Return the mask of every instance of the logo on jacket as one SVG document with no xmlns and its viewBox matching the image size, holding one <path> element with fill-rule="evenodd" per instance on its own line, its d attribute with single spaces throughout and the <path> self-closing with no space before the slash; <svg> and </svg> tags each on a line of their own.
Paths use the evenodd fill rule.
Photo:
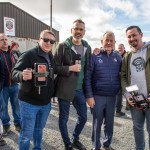
<svg viewBox="0 0 150 150">
<path fill-rule="evenodd" d="M 98 60 L 99 63 L 103 63 L 103 61 L 100 57 Z"/>
<path fill-rule="evenodd" d="M 118 59 L 114 58 L 114 62 L 117 62 L 117 60 Z"/>
</svg>

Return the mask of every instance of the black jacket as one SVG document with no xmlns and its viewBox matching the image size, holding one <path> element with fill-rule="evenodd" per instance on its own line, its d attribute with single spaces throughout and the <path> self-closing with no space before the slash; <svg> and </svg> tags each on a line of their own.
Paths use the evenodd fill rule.
<svg viewBox="0 0 150 150">
<path fill-rule="evenodd" d="M 41 87 L 41 91 L 39 95 L 38 93 L 38 87 L 35 86 L 35 78 L 34 74 L 32 80 L 24 81 L 22 75 L 22 71 L 27 68 L 32 68 L 34 71 L 34 64 L 37 63 L 45 63 L 49 66 L 49 63 L 48 63 L 47 59 L 43 56 L 43 52 L 39 46 L 23 53 L 19 58 L 12 72 L 12 76 L 14 81 L 20 82 L 19 99 L 28 103 L 35 105 L 47 105 L 50 101 L 54 91 L 54 87 L 53 78 L 49 76 L 48 75 L 47 81 L 47 85 Z M 49 56 L 51 67 L 52 68 L 54 69 L 55 67 L 52 54 L 50 51 Z M 49 67 L 48 68 L 48 71 L 50 71 L 50 67 Z"/>
<path fill-rule="evenodd" d="M 9 86 L 13 84 L 17 84 L 12 80 L 11 73 L 12 69 L 14 66 L 17 60 L 15 60 L 14 56 L 11 50 L 9 48 L 8 51 L 4 51 L 0 49 L 0 88 L 1 90 L 4 86 L 6 86 L 4 87 Z"/>
<path fill-rule="evenodd" d="M 55 61 L 57 67 L 56 68 L 58 76 L 58 82 L 55 93 L 56 92 L 55 96 L 62 99 L 70 101 L 73 101 L 75 92 L 77 85 L 77 83 L 78 77 L 76 72 L 69 72 L 69 66 L 74 65 L 75 63 L 76 58 L 76 54 L 72 49 L 73 44 L 71 39 L 73 38 L 71 37 L 64 42 L 65 43 L 61 43 L 57 46 L 56 51 L 56 53 L 54 57 Z M 85 59 L 84 74 L 86 71 L 87 67 L 89 64 L 89 58 L 91 54 L 91 48 L 89 44 L 86 41 L 82 40 L 82 43 L 84 47 L 85 55 Z M 84 85 L 84 81 L 83 79 L 83 83 Z"/>
</svg>

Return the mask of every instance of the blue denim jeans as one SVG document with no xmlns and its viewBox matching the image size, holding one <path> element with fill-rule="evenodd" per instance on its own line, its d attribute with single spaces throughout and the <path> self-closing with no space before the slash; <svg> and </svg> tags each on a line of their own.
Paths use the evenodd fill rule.
<svg viewBox="0 0 150 150">
<path fill-rule="evenodd" d="M 4 109 L 3 108 L 4 106 L 2 98 L 2 92 L 0 90 L 0 118 L 2 121 L 2 117 L 4 113 L 3 111 Z"/>
<path fill-rule="evenodd" d="M 76 110 L 78 117 L 78 119 L 73 132 L 73 140 L 78 140 L 79 138 L 79 136 L 84 127 L 85 124 L 87 120 L 87 109 L 85 97 L 82 90 L 76 90 L 75 93 L 74 99 L 72 103 Z M 67 122 L 68 122 L 70 106 L 70 102 L 66 100 L 60 99 L 58 99 L 59 103 L 59 127 L 64 144 L 67 145 L 71 144 L 70 139 L 68 133 Z"/>
<path fill-rule="evenodd" d="M 115 105 L 116 97 L 114 96 L 102 96 L 94 95 L 95 103 L 93 110 L 93 116 L 92 133 L 92 143 L 94 148 L 96 149 L 100 149 L 101 145 L 102 146 L 100 142 L 101 131 L 101 127 L 104 122 L 104 135 L 103 146 L 108 147 L 110 146 L 112 139 L 113 133 L 114 121 Z"/>
<path fill-rule="evenodd" d="M 10 125 L 10 117 L 8 111 L 8 101 L 10 98 L 11 109 L 12 107 L 12 112 L 14 120 L 14 124 L 20 124 L 20 110 L 19 106 L 18 93 L 18 84 L 12 84 L 12 85 L 7 87 L 3 87 L 2 93 L 3 107 L 3 115 L 2 119 L 3 125 Z"/>
<path fill-rule="evenodd" d="M 34 147 L 33 145 L 33 150 L 41 150 L 42 144 L 42 140 L 43 130 L 46 124 L 47 119 L 49 115 L 49 113 L 51 109 L 51 103 L 47 104 L 49 105 L 40 106 L 36 105 L 32 105 L 23 101 L 20 101 L 20 105 L 21 121 L 21 128 L 22 128 L 20 133 L 19 140 L 19 150 L 29 150 L 30 145 L 30 141 L 33 136 L 33 141 Z"/>
<path fill-rule="evenodd" d="M 147 130 L 149 137 L 149 148 L 150 146 L 150 108 L 145 111 L 139 110 L 133 107 L 130 108 L 132 109 L 130 109 L 132 117 L 133 123 L 134 139 L 135 137 L 136 150 L 144 150 L 145 148 L 145 141 L 144 132 L 144 128 L 145 118 L 146 120 Z"/>
</svg>

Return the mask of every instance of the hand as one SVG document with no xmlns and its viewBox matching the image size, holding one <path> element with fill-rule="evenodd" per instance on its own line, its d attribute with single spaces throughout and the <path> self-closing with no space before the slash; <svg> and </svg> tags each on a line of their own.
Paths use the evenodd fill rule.
<svg viewBox="0 0 150 150">
<path fill-rule="evenodd" d="M 93 97 L 92 98 L 88 98 L 86 99 L 87 103 L 90 107 L 91 108 L 93 108 L 95 104 L 95 101 Z"/>
<path fill-rule="evenodd" d="M 99 48 L 95 48 L 93 51 L 94 56 L 95 55 L 98 55 L 100 53 L 100 49 Z"/>
<path fill-rule="evenodd" d="M 80 72 L 81 70 L 81 64 L 74 64 L 76 65 L 69 66 L 69 71 L 76 72 Z"/>
<path fill-rule="evenodd" d="M 127 100 L 129 104 L 130 105 L 134 107 L 135 103 L 133 100 L 133 98 L 134 97 L 131 96 L 127 97 Z"/>
<path fill-rule="evenodd" d="M 27 69 L 23 70 L 22 74 L 23 78 L 23 80 L 28 81 L 26 80 L 31 80 L 32 78 L 32 69 L 30 68 L 25 68 Z"/>
</svg>

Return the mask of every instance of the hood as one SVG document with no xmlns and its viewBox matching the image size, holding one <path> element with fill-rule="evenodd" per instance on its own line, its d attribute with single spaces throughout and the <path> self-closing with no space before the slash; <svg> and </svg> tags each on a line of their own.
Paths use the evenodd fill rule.
<svg viewBox="0 0 150 150">
<path fill-rule="evenodd" d="M 65 45 L 71 49 L 71 48 L 73 45 L 72 40 L 72 36 L 70 36 L 70 37 L 66 39 L 64 43 L 65 43 Z M 82 43 L 84 47 L 89 47 L 89 45 L 85 40 L 81 40 Z"/>
<path fill-rule="evenodd" d="M 150 41 L 146 42 L 144 42 L 144 46 L 142 47 L 142 51 L 143 50 L 150 45 Z"/>
</svg>

